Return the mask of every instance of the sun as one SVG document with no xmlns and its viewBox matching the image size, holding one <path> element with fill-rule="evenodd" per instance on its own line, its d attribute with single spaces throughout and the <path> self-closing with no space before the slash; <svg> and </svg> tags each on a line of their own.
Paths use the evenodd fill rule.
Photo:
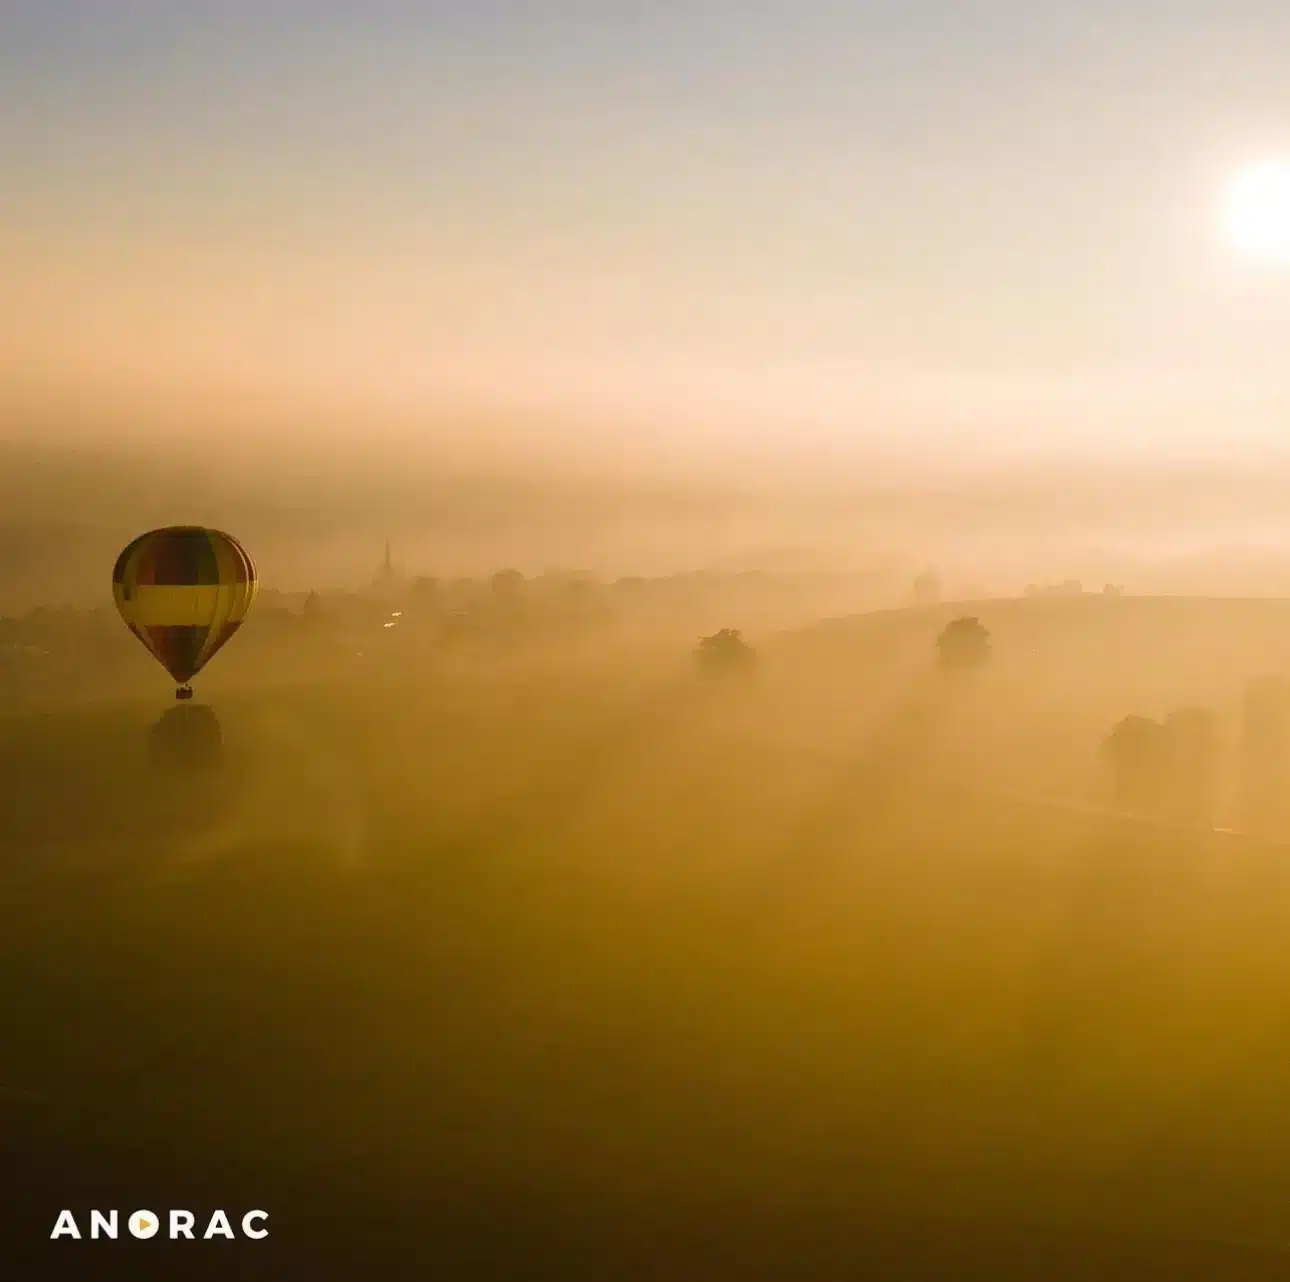
<svg viewBox="0 0 1290 1282">
<path fill-rule="evenodd" d="M 1266 160 L 1241 169 L 1233 178 L 1227 190 L 1224 205 L 1224 231 L 1227 242 L 1239 255 L 1252 263 L 1290 267 L 1290 161 Z"/>
</svg>

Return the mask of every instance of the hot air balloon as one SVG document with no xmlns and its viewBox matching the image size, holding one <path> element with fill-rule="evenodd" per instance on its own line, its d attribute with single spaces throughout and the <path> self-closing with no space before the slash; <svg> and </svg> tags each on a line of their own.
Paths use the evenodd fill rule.
<svg viewBox="0 0 1290 1282">
<path fill-rule="evenodd" d="M 119 554 L 113 573 L 113 591 L 116 605 L 127 626 L 179 684 L 175 698 L 191 699 L 190 681 L 237 630 L 249 610 L 257 590 L 257 577 L 251 558 L 236 539 L 220 531 L 193 526 L 177 526 L 153 530 L 137 537 Z"/>
</svg>

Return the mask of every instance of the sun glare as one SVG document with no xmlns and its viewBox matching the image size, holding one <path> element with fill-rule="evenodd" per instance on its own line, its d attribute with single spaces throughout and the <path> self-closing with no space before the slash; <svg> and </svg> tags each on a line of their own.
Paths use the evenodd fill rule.
<svg viewBox="0 0 1290 1282">
<path fill-rule="evenodd" d="M 1269 160 L 1247 167 L 1233 178 L 1226 195 L 1224 226 L 1227 240 L 1234 250 L 1248 261 L 1261 264 L 1290 266 L 1290 162 Z"/>
</svg>

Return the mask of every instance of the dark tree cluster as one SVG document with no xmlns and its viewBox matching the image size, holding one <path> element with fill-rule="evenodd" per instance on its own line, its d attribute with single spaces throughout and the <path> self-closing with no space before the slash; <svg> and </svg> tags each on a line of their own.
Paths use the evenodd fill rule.
<svg viewBox="0 0 1290 1282">
<path fill-rule="evenodd" d="M 739 629 L 725 628 L 713 634 L 701 638 L 695 652 L 696 659 L 701 671 L 719 673 L 749 670 L 756 663 L 756 652 L 743 638 Z"/>
<path fill-rule="evenodd" d="M 1136 811 L 1168 814 L 1179 819 L 1199 823 L 1211 823 L 1217 800 L 1217 782 L 1222 749 L 1215 714 L 1208 709 L 1186 708 L 1175 711 L 1161 721 L 1133 714 L 1119 721 L 1102 744 L 1101 756 L 1111 775 L 1116 801 Z"/>
<path fill-rule="evenodd" d="M 944 627 L 937 640 L 937 657 L 941 668 L 951 670 L 970 670 L 985 665 L 991 657 L 991 640 L 989 632 L 977 617 L 964 617 L 953 620 Z"/>
</svg>

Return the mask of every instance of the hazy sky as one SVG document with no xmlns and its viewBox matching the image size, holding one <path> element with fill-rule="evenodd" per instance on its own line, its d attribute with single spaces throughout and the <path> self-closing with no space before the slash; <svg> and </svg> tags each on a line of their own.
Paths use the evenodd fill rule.
<svg viewBox="0 0 1290 1282">
<path fill-rule="evenodd" d="M 1235 442 L 1243 449 L 1279 447 L 1290 421 L 1290 278 L 1237 263 L 1217 239 L 1219 199 L 1230 174 L 1248 160 L 1290 152 L 1290 6 L 1280 2 L 948 0 L 466 0 L 453 4 L 383 0 L 0 0 L 0 360 L 9 384 L 175 399 L 231 391 L 409 421 L 446 408 L 566 411 L 603 451 L 659 431 L 690 448 L 847 448 L 894 437 L 917 449 L 1177 450 Z"/>
</svg>

